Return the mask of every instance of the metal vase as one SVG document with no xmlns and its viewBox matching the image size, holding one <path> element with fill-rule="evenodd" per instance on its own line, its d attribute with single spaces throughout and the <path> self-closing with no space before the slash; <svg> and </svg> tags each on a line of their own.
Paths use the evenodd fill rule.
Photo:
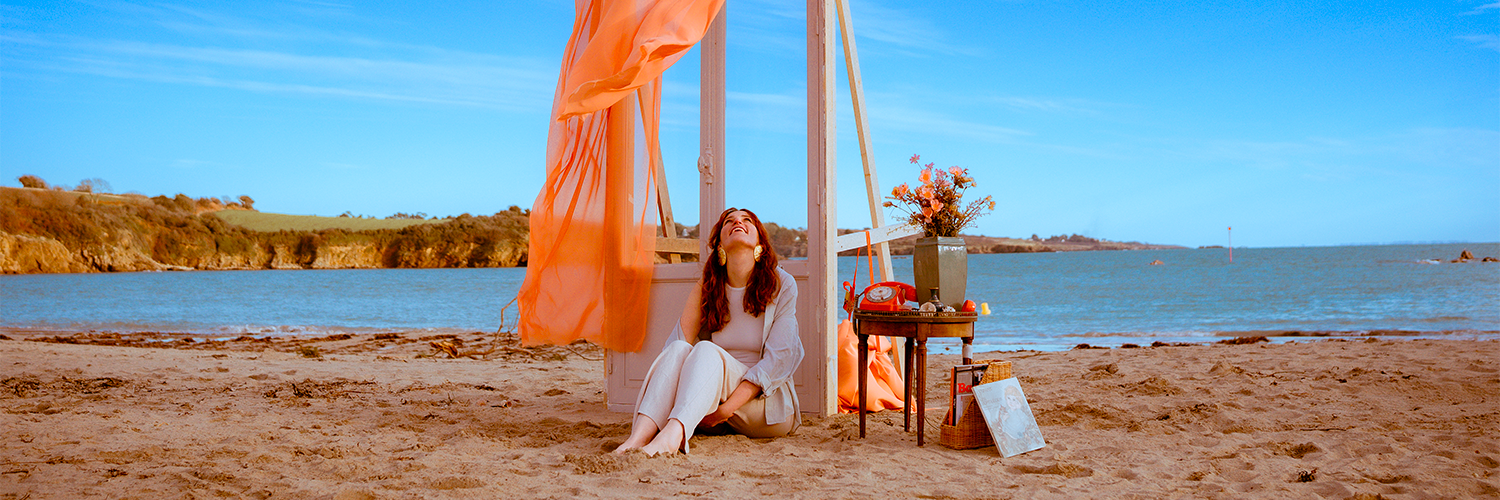
<svg viewBox="0 0 1500 500">
<path fill-rule="evenodd" d="M 962 237 L 924 237 L 916 240 L 913 256 L 914 283 L 917 293 L 919 303 L 931 301 L 931 288 L 938 288 L 938 295 L 942 302 L 957 309 L 965 300 L 967 277 L 967 251 L 965 241 Z"/>
</svg>

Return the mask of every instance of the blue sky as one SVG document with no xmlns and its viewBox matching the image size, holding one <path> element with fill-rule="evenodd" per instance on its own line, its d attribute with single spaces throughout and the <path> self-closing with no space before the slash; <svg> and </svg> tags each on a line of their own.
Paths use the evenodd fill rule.
<svg viewBox="0 0 1500 500">
<path fill-rule="evenodd" d="M 1500 240 L 1500 4 L 1489 0 L 1386 2 L 1067 2 L 919 2 L 852 0 L 879 179 L 886 189 L 917 177 L 908 157 L 968 167 L 980 183 L 969 195 L 995 195 L 1000 205 L 970 233 L 1019 237 L 1077 233 L 1101 238 L 1194 246 L 1225 243 L 1225 227 L 1233 226 L 1236 247 Z M 102 177 L 119 193 L 253 196 L 262 211 L 300 214 L 492 213 L 514 205 L 529 207 L 541 186 L 547 121 L 560 58 L 572 24 L 572 1 L 403 3 L 271 2 L 7 2 L 0 11 L 0 185 L 17 186 L 16 176 L 33 173 L 56 185 Z M 805 226 L 805 3 L 785 0 L 729 0 L 728 199 L 784 226 Z M 697 50 L 666 73 L 662 140 L 675 211 L 684 222 L 696 223 Z M 840 77 L 838 226 L 869 225 L 847 83 Z"/>
</svg>

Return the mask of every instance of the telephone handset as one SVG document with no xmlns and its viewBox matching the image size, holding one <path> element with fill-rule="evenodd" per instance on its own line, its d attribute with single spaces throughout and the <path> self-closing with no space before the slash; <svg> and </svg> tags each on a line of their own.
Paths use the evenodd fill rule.
<svg viewBox="0 0 1500 500">
<path fill-rule="evenodd" d="M 893 281 L 872 284 L 865 289 L 860 300 L 859 309 L 865 310 L 895 312 L 905 310 L 905 302 L 910 301 L 916 301 L 916 289 L 911 285 Z"/>
</svg>

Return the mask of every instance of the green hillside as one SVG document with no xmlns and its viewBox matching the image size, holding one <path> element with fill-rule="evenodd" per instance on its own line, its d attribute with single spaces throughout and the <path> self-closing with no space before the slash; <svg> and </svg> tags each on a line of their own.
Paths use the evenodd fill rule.
<svg viewBox="0 0 1500 500">
<path fill-rule="evenodd" d="M 401 229 L 416 225 L 445 222 L 443 219 L 372 219 L 349 217 L 332 217 L 268 213 L 244 210 L 221 210 L 210 214 L 225 222 L 259 232 L 296 231 L 319 231 L 331 229 L 340 229 L 350 231 L 357 231 L 391 229 Z"/>
</svg>

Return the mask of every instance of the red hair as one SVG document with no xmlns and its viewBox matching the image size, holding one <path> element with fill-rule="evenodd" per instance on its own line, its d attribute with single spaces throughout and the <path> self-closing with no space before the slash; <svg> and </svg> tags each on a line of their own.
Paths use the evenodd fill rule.
<svg viewBox="0 0 1500 500">
<path fill-rule="evenodd" d="M 727 266 L 719 263 L 717 255 L 721 243 L 720 234 L 730 214 L 737 211 L 746 213 L 757 230 L 759 244 L 762 248 L 762 254 L 753 267 L 744 297 L 743 306 L 744 311 L 754 316 L 763 314 L 779 289 L 778 258 L 763 225 L 755 214 L 749 210 L 730 207 L 722 213 L 710 233 L 709 245 L 711 254 L 704 264 L 701 291 L 702 300 L 698 332 L 698 340 L 711 340 L 711 335 L 723 329 L 729 319 L 729 307 L 726 288 L 728 283 Z"/>
</svg>

